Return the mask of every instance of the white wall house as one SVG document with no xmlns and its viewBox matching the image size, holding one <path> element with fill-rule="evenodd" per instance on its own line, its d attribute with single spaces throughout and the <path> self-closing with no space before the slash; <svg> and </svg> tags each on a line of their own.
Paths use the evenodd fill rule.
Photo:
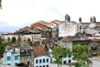
<svg viewBox="0 0 100 67">
<path fill-rule="evenodd" d="M 23 34 L 18 35 L 16 34 L 17 35 L 13 34 L 4 34 L 6 35 L 2 35 L 2 39 L 3 38 L 5 42 L 8 42 L 8 37 L 10 40 L 11 41 L 14 36 L 16 39 L 17 40 L 20 38 L 22 42 L 24 41 L 28 41 L 26 40 L 29 39 L 32 41 L 39 39 L 38 40 L 42 39 L 41 38 L 41 34 L 25 34 L 21 35 Z"/>
<path fill-rule="evenodd" d="M 34 67 L 49 67 L 50 59 L 50 57 L 46 56 L 40 56 L 35 58 L 34 59 Z"/>
</svg>

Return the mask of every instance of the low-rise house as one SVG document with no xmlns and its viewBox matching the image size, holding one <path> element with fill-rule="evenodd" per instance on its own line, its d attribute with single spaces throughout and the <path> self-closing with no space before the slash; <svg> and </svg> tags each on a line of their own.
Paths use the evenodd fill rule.
<svg viewBox="0 0 100 67">
<path fill-rule="evenodd" d="M 28 65 L 30 64 L 31 59 L 30 59 L 33 54 L 30 53 L 34 51 L 30 49 L 33 49 L 27 44 L 21 44 L 20 48 L 17 44 L 13 44 L 11 45 L 7 45 L 5 49 L 5 51 L 3 55 L 4 60 L 4 64 L 8 65 L 12 65 L 15 66 L 20 63 L 24 63 Z"/>
<path fill-rule="evenodd" d="M 49 55 L 48 55 L 44 49 L 40 46 L 36 46 L 38 45 L 32 47 L 34 51 L 34 67 L 49 67 L 50 59 Z"/>
<path fill-rule="evenodd" d="M 16 44 L 12 44 L 14 45 L 7 45 L 5 49 L 5 51 L 3 55 L 4 60 L 4 64 L 9 65 L 17 65 L 15 64 L 20 63 L 20 53 L 19 46 Z"/>
<path fill-rule="evenodd" d="M 17 42 L 19 40 L 22 42 L 27 42 L 28 39 L 30 39 L 33 43 L 38 40 L 39 42 L 41 39 L 41 33 L 37 31 L 32 30 L 31 28 L 27 26 L 27 27 L 24 28 L 19 30 L 14 33 L 10 34 L 3 34 L 2 37 L 3 38 L 5 42 L 11 42 L 12 38 L 15 37 Z"/>
</svg>

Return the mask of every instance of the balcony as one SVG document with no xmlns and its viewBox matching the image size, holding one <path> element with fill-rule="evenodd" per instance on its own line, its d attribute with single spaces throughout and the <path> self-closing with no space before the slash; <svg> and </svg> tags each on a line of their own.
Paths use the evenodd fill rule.
<svg viewBox="0 0 100 67">
<path fill-rule="evenodd" d="M 96 50 L 97 48 L 97 46 L 91 46 L 92 51 L 93 50 Z"/>
</svg>

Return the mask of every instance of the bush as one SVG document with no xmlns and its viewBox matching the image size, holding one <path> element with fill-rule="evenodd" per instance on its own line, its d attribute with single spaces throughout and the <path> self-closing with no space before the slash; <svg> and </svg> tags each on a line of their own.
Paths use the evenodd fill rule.
<svg viewBox="0 0 100 67">
<path fill-rule="evenodd" d="M 32 43 L 30 39 L 27 39 L 27 41 L 29 44 L 33 44 Z"/>
</svg>

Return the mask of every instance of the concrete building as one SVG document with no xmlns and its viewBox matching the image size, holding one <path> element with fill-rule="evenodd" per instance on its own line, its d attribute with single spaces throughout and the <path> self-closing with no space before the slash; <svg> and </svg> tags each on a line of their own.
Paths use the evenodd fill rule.
<svg viewBox="0 0 100 67">
<path fill-rule="evenodd" d="M 3 34 L 2 37 L 5 43 L 6 42 L 11 42 L 12 38 L 15 37 L 16 39 L 16 43 L 19 39 L 21 42 L 27 42 L 28 38 L 29 39 L 34 43 L 36 41 L 40 41 L 41 39 L 41 33 L 37 31 L 33 31 L 30 27 L 26 27 L 24 28 L 19 30 L 14 33 L 7 34 Z"/>
<path fill-rule="evenodd" d="M 74 36 L 77 32 L 77 23 L 73 21 L 70 21 L 70 16 L 66 14 L 65 17 L 65 22 L 64 22 L 60 24 L 59 25 L 59 37 L 70 36 Z"/>
</svg>

